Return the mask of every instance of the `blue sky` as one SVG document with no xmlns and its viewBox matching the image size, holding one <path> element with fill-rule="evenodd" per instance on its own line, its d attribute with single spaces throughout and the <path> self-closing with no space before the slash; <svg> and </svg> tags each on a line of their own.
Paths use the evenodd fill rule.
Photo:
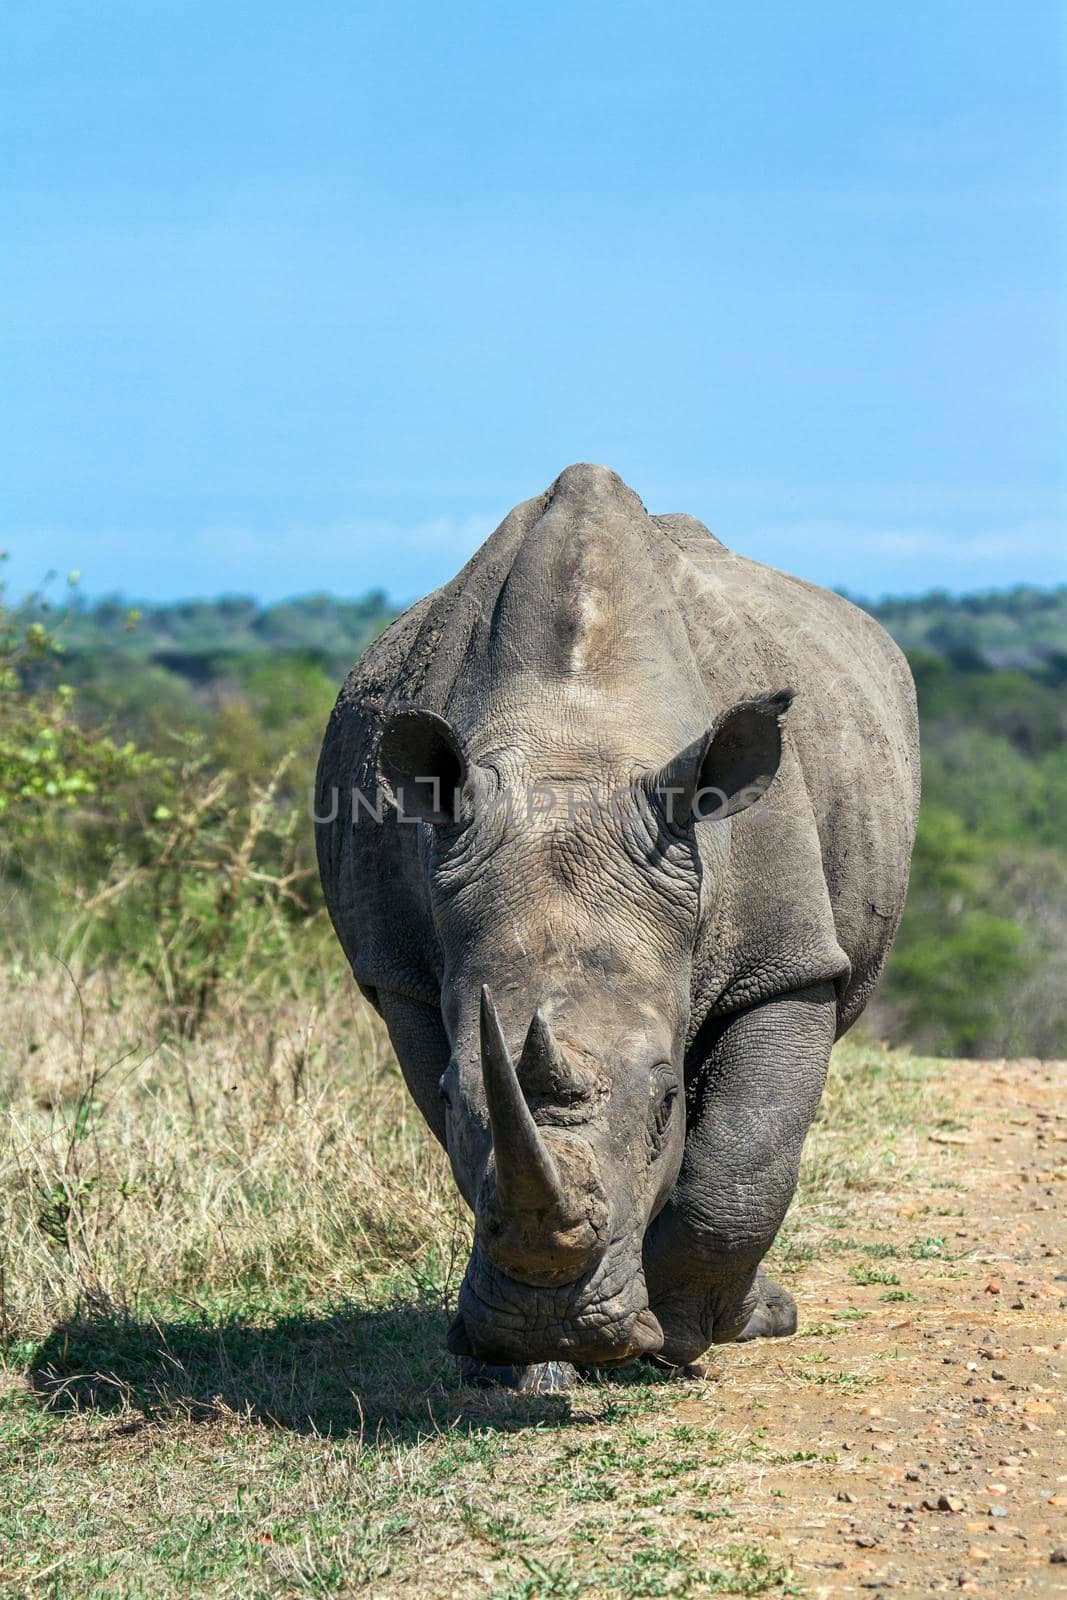
<svg viewBox="0 0 1067 1600">
<path fill-rule="evenodd" d="M 892 5 L 671 3 L 471 4 L 155 0 L 8 0 L 2 23 L 5 248 L 1 275 L 5 385 L 0 533 L 13 593 L 35 585 L 49 568 L 82 570 L 84 589 L 151 599 L 239 590 L 269 599 L 315 589 L 412 597 L 449 576 L 513 503 L 541 490 L 567 462 L 589 458 L 616 467 L 653 510 L 693 512 L 738 550 L 814 579 L 869 594 L 1065 580 L 1065 14 L 1056 0 L 906 0 Z"/>
</svg>

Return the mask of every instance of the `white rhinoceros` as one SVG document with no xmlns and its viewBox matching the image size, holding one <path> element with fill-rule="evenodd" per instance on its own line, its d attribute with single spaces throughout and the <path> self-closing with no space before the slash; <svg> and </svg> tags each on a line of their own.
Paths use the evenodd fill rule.
<svg viewBox="0 0 1067 1600">
<path fill-rule="evenodd" d="M 611 1364 L 648 1354 L 686 1365 L 714 1342 L 794 1331 L 794 1302 L 759 1269 L 794 1193 L 802 1144 L 820 1098 L 832 1042 L 859 1017 L 887 956 L 904 902 L 919 792 L 916 698 L 905 660 L 880 625 L 841 597 L 732 553 L 692 517 L 652 515 L 611 470 L 577 464 L 506 518 L 455 579 L 406 611 L 360 658 L 339 696 L 323 745 L 317 792 L 319 862 L 329 911 L 359 987 L 383 1015 L 413 1099 L 446 1151 L 477 1228 L 449 1345 L 472 1365 Z"/>
</svg>

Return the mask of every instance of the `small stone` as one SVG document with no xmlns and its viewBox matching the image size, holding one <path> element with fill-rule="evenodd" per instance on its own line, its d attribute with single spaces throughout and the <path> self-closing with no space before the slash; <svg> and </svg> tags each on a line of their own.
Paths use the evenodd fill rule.
<svg viewBox="0 0 1067 1600">
<path fill-rule="evenodd" d="M 987 1508 L 987 1515 L 994 1518 L 1000 1518 L 1007 1517 L 1009 1513 L 1007 1508 L 1003 1506 L 994 1504 L 990 1504 Z"/>
<path fill-rule="evenodd" d="M 839 1502 L 850 1503 L 856 1503 L 856 1497 L 848 1491 L 842 1490 L 837 1493 L 836 1498 Z"/>
<path fill-rule="evenodd" d="M 911 1470 L 905 1471 L 905 1479 L 910 1482 L 918 1482 L 921 1480 L 921 1476 L 919 1472 Z"/>
<path fill-rule="evenodd" d="M 1052 1550 L 1049 1559 L 1051 1564 L 1067 1564 L 1067 1547 L 1057 1547 Z"/>
</svg>

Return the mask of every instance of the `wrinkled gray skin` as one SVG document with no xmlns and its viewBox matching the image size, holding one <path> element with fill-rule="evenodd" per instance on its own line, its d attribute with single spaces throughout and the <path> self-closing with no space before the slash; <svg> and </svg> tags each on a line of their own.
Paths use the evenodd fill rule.
<svg viewBox="0 0 1067 1600">
<path fill-rule="evenodd" d="M 759 1268 L 794 1194 L 801 1146 L 820 1098 L 832 1043 L 860 1015 L 886 957 L 903 907 L 919 792 L 915 691 L 904 659 L 879 624 L 838 596 L 735 555 L 689 516 L 653 516 L 609 469 L 579 464 L 511 513 L 454 580 L 405 612 L 361 658 L 343 688 L 326 733 L 317 785 L 318 831 L 320 869 L 332 920 L 360 987 L 383 1015 L 412 1096 L 446 1150 L 477 1229 L 449 1345 L 468 1362 L 535 1375 L 538 1362 L 604 1365 L 651 1354 L 684 1366 L 715 1342 L 794 1331 L 795 1305 Z M 350 799 L 353 785 L 372 801 L 380 782 L 411 821 L 386 804 L 381 825 Z"/>
</svg>

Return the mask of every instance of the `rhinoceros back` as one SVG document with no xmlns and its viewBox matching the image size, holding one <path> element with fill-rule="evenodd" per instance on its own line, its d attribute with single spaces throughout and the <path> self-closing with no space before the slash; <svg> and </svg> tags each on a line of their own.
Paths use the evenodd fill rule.
<svg viewBox="0 0 1067 1600">
<path fill-rule="evenodd" d="M 788 717 L 788 758 L 768 802 L 735 820 L 732 861 L 738 920 L 744 924 L 745 885 L 779 879 L 782 870 L 775 824 L 784 814 L 791 819 L 793 846 L 813 829 L 837 942 L 848 959 L 848 972 L 839 974 L 839 1028 L 843 1032 L 861 1013 L 885 961 L 903 909 L 919 799 L 919 743 L 914 685 L 903 653 L 875 619 L 842 596 L 732 553 L 692 517 L 655 518 L 674 550 L 671 579 L 712 704 L 726 704 L 741 695 L 788 686 L 797 692 Z M 735 978 L 765 958 L 753 945 L 752 929 L 738 929 L 734 975 L 717 969 L 708 986 L 744 1002 Z M 771 894 L 768 944 L 795 923 L 794 909 Z M 795 886 L 816 902 L 815 884 Z"/>
</svg>

